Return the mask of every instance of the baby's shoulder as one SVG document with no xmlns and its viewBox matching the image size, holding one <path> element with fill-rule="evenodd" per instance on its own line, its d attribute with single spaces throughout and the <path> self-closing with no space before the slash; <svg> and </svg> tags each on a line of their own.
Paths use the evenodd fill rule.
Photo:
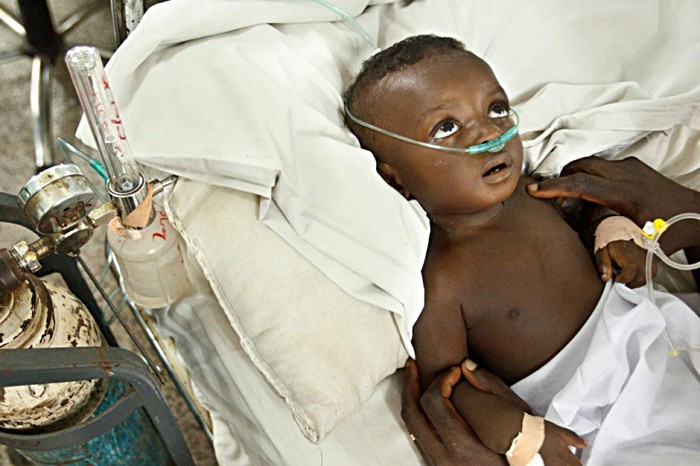
<svg viewBox="0 0 700 466">
<path fill-rule="evenodd" d="M 454 273 L 456 269 L 454 258 L 448 254 L 439 253 L 434 250 L 428 250 L 422 271 L 424 285 L 427 293 L 429 290 L 434 291 L 449 292 L 454 284 Z"/>
<path fill-rule="evenodd" d="M 461 313 L 463 309 L 466 297 L 470 294 L 472 288 L 470 284 L 474 278 L 472 267 L 474 262 L 463 258 L 461 254 L 440 254 L 428 252 L 423 270 L 423 279 L 425 291 L 426 308 L 434 307 L 439 308 L 440 312 Z"/>
</svg>

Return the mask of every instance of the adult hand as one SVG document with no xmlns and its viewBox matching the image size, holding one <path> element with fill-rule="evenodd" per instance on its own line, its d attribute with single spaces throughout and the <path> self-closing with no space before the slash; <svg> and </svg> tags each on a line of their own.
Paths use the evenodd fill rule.
<svg viewBox="0 0 700 466">
<path fill-rule="evenodd" d="M 463 374 L 467 380 L 478 389 L 494 394 L 523 410 L 529 412 L 529 406 L 509 389 L 506 384 L 482 368 L 477 368 L 468 360 L 463 363 L 461 368 L 455 367 L 438 375 L 421 396 L 420 377 L 417 365 L 413 360 L 408 360 L 402 395 L 402 417 L 412 435 L 424 459 L 429 465 L 436 466 L 462 465 L 466 466 L 475 465 L 481 466 L 506 465 L 505 458 L 484 446 L 466 422 L 457 412 L 450 399 L 453 387 L 459 382 Z"/>
<path fill-rule="evenodd" d="M 641 227 L 647 221 L 661 218 L 666 220 L 675 215 L 687 212 L 700 212 L 700 192 L 685 187 L 665 177 L 636 158 L 629 158 L 617 161 L 610 161 L 592 156 L 571 162 L 563 169 L 560 177 L 543 181 L 529 185 L 528 190 L 532 196 L 539 198 L 578 198 L 608 207 L 629 218 Z M 662 237 L 662 245 L 666 253 L 670 254 L 680 249 L 690 247 L 700 247 L 700 223 L 696 221 L 685 221 L 671 228 Z"/>
<path fill-rule="evenodd" d="M 646 221 L 661 218 L 666 219 L 680 213 L 689 212 L 700 212 L 700 193 L 678 184 L 662 175 L 639 160 L 633 157 L 617 161 L 610 161 L 594 156 L 590 156 L 570 163 L 564 167 L 559 178 L 550 179 L 528 186 L 529 194 L 539 198 L 579 198 L 606 206 L 631 219 L 641 227 Z"/>
</svg>

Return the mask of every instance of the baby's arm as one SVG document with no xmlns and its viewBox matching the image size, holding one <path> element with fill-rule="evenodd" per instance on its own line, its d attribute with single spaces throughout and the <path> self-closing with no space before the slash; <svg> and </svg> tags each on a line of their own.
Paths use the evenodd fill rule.
<svg viewBox="0 0 700 466">
<path fill-rule="evenodd" d="M 597 265 L 603 281 L 607 281 L 613 278 L 614 269 L 620 270 L 614 280 L 634 288 L 644 285 L 646 281 L 646 272 L 645 268 L 647 252 L 643 245 L 640 227 L 624 216 L 612 216 L 605 218 L 596 228 L 594 252 Z M 656 260 L 652 264 L 652 275 L 656 274 Z"/>
<path fill-rule="evenodd" d="M 525 435 L 524 418 L 525 412 L 493 395 L 479 391 L 469 384 L 462 382 L 456 386 L 453 395 L 453 402 L 459 413 L 467 421 L 479 438 L 488 448 L 497 453 L 504 454 L 515 451 L 512 447 L 513 441 L 521 431 Z M 570 430 L 558 426 L 544 420 L 544 439 L 539 449 L 535 446 L 533 452 L 538 452 L 546 465 L 580 466 L 580 462 L 569 449 L 569 445 L 579 448 L 585 448 L 586 442 Z M 509 464 L 524 464 L 515 462 L 508 458 Z M 530 420 L 537 419 L 542 422 L 541 418 L 534 418 L 530 416 Z M 532 458 L 530 453 L 528 460 Z"/>
<path fill-rule="evenodd" d="M 426 290 L 426 302 L 424 310 L 414 328 L 413 342 L 416 353 L 416 359 L 421 370 L 421 386 L 425 387 L 444 369 L 458 365 L 468 356 L 467 341 L 467 325 L 463 316 L 458 296 L 452 289 L 453 285 L 447 277 L 430 276 L 423 273 Z M 457 410 L 473 429 L 482 442 L 493 451 L 503 454 L 509 447 L 510 442 L 519 430 L 523 411 L 514 408 L 491 394 L 475 389 L 468 383 L 462 381 L 454 388 L 453 399 Z"/>
<path fill-rule="evenodd" d="M 524 412 L 519 409 L 488 393 L 481 392 L 465 382 L 461 382 L 455 388 L 453 394 L 453 402 L 458 411 L 465 419 L 483 443 L 494 452 L 505 454 L 511 446 L 512 441 L 521 429 Z"/>
<path fill-rule="evenodd" d="M 446 368 L 457 365 L 468 356 L 466 324 L 459 303 L 451 302 L 449 294 L 439 293 L 431 293 L 431 286 L 426 282 L 426 306 L 414 328 L 413 341 L 419 365 L 422 369 L 421 374 L 422 383 L 424 387 L 440 372 Z M 491 394 L 479 390 L 464 380 L 455 386 L 452 399 L 457 411 L 467 422 L 485 446 L 497 453 L 505 454 L 522 428 L 524 412 L 521 408 L 510 404 Z M 545 441 L 540 450 L 545 462 L 548 457 L 557 462 L 551 464 L 580 464 L 567 448 L 569 444 L 584 448 L 585 442 L 573 433 L 547 422 L 545 426 Z M 564 461 L 555 459 L 564 457 Z"/>
<path fill-rule="evenodd" d="M 569 212 L 567 220 L 572 227 L 578 231 L 583 242 L 593 253 L 602 280 L 607 281 L 614 278 L 616 282 L 624 283 L 633 288 L 644 285 L 646 281 L 645 267 L 646 259 L 646 249 L 642 248 L 640 228 L 629 219 L 606 207 L 590 203 L 585 203 L 578 202 L 578 207 Z M 652 275 L 656 275 L 656 257 L 653 263 Z M 562 209 L 562 213 L 567 219 L 567 214 Z"/>
</svg>

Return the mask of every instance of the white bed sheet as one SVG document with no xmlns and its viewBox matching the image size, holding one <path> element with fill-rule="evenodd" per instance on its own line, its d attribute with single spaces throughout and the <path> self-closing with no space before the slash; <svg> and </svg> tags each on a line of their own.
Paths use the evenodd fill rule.
<svg viewBox="0 0 700 466">
<path fill-rule="evenodd" d="M 555 356 L 542 367 L 512 387 L 515 392 L 526 400 L 535 413 L 556 424 L 574 431 L 590 443 L 580 457 L 585 466 L 658 465 L 697 466 L 700 454 L 700 354 L 693 352 L 682 352 L 678 357 L 670 357 L 664 330 L 677 348 L 700 346 L 700 318 L 679 299 L 668 293 L 656 293 L 654 305 L 649 299 L 645 288 L 631 290 L 625 285 L 608 282 L 595 310 L 574 338 Z"/>
</svg>

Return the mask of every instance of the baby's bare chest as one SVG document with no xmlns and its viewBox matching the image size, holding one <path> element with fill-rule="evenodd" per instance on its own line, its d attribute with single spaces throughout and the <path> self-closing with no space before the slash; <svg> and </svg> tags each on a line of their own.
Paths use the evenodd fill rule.
<svg viewBox="0 0 700 466">
<path fill-rule="evenodd" d="M 456 292 L 468 334 L 469 353 L 493 370 L 508 379 L 516 380 L 545 362 L 560 350 L 582 326 L 597 303 L 602 287 L 592 258 L 581 242 L 578 236 L 555 211 L 553 215 L 545 210 L 535 222 L 516 217 L 513 224 L 454 246 L 450 254 L 450 273 L 459 278 Z"/>
<path fill-rule="evenodd" d="M 508 233 L 499 239 L 498 235 L 468 246 L 454 256 L 460 259 L 452 263 L 453 273 L 461 275 L 461 302 L 467 323 L 470 327 L 485 319 L 512 319 L 516 317 L 543 317 L 551 313 L 558 314 L 565 308 L 576 307 L 575 298 L 592 293 L 597 294 L 599 281 L 592 258 L 573 231 L 568 231 L 568 226 L 564 224 L 559 232 L 551 232 L 536 234 Z"/>
</svg>

